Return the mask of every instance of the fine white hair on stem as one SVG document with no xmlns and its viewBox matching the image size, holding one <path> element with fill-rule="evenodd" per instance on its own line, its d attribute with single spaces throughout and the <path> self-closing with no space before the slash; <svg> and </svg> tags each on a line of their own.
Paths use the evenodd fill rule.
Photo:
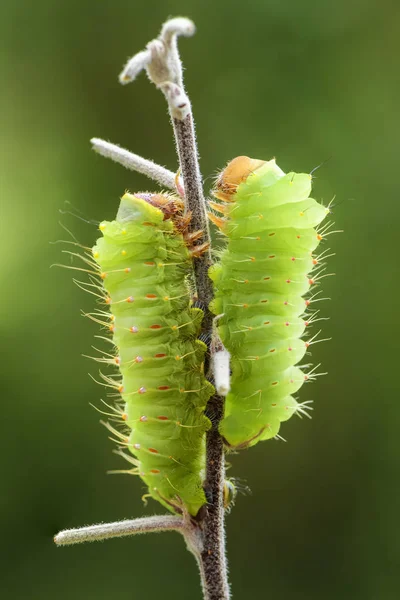
<svg viewBox="0 0 400 600">
<path fill-rule="evenodd" d="M 167 515 L 154 516 L 103 524 L 99 524 L 80 528 L 63 530 L 54 537 L 54 542 L 59 546 L 71 545 L 86 542 L 99 541 L 107 539 L 154 532 L 171 531 L 176 531 L 183 532 L 185 525 L 184 519 L 180 517 Z"/>
<path fill-rule="evenodd" d="M 129 60 L 123 70 L 119 78 L 120 84 L 126 84 L 135 79 L 143 69 L 145 69 L 151 59 L 151 52 L 148 48 L 138 53 Z"/>
<path fill-rule="evenodd" d="M 119 77 L 120 83 L 125 84 L 134 80 L 141 71 L 145 69 L 151 81 L 158 85 L 168 81 L 176 84 L 182 87 L 182 65 L 179 56 L 177 45 L 177 36 L 191 37 L 195 32 L 195 27 L 193 22 L 187 18 L 179 17 L 170 20 L 165 23 L 158 38 L 148 43 L 146 49 L 134 55 L 126 64 Z"/>
<path fill-rule="evenodd" d="M 93 149 L 99 154 L 110 159 L 126 168 L 143 174 L 155 181 L 164 187 L 175 190 L 176 188 L 176 174 L 150 160 L 144 158 L 116 145 L 98 138 L 92 138 L 91 142 Z"/>
<path fill-rule="evenodd" d="M 164 94 L 167 100 L 170 109 L 171 117 L 182 120 L 191 113 L 191 108 L 190 101 L 183 88 L 171 82 L 165 82 L 158 86 Z"/>
</svg>

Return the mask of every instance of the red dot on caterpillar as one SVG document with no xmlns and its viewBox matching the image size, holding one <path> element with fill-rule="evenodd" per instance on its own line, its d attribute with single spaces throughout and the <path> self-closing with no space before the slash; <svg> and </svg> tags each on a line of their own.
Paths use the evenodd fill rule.
<svg viewBox="0 0 400 600">
<path fill-rule="evenodd" d="M 115 330 L 115 326 L 113 325 L 109 325 L 108 328 L 110 332 L 114 332 Z"/>
<path fill-rule="evenodd" d="M 285 326 L 289 326 L 291 324 L 289 322 L 285 322 Z"/>
<path fill-rule="evenodd" d="M 284 301 L 283 305 L 284 304 L 286 307 L 288 305 L 288 301 Z"/>
<path fill-rule="evenodd" d="M 307 306 L 309 306 L 311 302 L 311 301 L 307 299 L 308 300 L 305 300 L 306 307 Z"/>
<path fill-rule="evenodd" d="M 312 261 L 313 264 L 316 265 L 318 264 L 318 260 L 314 258 Z"/>
<path fill-rule="evenodd" d="M 278 381 L 274 381 L 276 382 L 272 382 L 271 385 L 274 386 L 278 384 Z"/>
<path fill-rule="evenodd" d="M 137 333 L 139 331 L 137 327 L 135 326 L 131 326 L 130 328 L 130 332 L 135 333 Z"/>
<path fill-rule="evenodd" d="M 266 321 L 265 320 L 264 325 L 269 325 L 270 323 L 270 321 Z"/>
<path fill-rule="evenodd" d="M 272 349 L 268 351 L 271 353 L 275 352 L 275 350 L 277 349 Z"/>
<path fill-rule="evenodd" d="M 128 267 L 124 269 L 125 274 L 126 273 L 130 273 L 131 269 L 132 268 Z"/>
<path fill-rule="evenodd" d="M 290 347 L 289 346 L 288 351 L 292 351 L 292 347 Z"/>
<path fill-rule="evenodd" d="M 290 284 L 292 282 L 290 281 L 292 280 L 288 279 L 287 278 L 286 283 Z"/>
<path fill-rule="evenodd" d="M 123 421 L 125 421 L 129 418 L 128 417 L 127 413 L 122 413 L 121 417 Z"/>
<path fill-rule="evenodd" d="M 165 385 L 163 386 L 159 386 L 158 389 L 162 391 L 169 390 L 170 388 L 170 386 Z"/>
<path fill-rule="evenodd" d="M 296 236 L 298 240 L 299 239 L 302 237 L 299 235 Z"/>
<path fill-rule="evenodd" d="M 273 255 L 269 255 L 268 258 L 271 259 L 275 258 L 277 256 Z"/>
<path fill-rule="evenodd" d="M 265 280 L 263 281 L 267 281 L 271 279 L 271 277 L 269 276 L 267 277 L 262 278 Z"/>
<path fill-rule="evenodd" d="M 320 242 L 323 238 L 323 236 L 319 234 L 317 234 L 317 238 Z"/>
<path fill-rule="evenodd" d="M 154 324 L 150 326 L 150 329 L 155 329 L 153 330 L 160 329 L 162 328 L 162 326 L 158 324 Z"/>
<path fill-rule="evenodd" d="M 248 303 L 247 305 L 246 303 L 241 306 L 244 308 L 248 308 Z"/>
<path fill-rule="evenodd" d="M 124 392 L 124 388 L 122 385 L 117 388 L 119 393 L 123 393 Z"/>
<path fill-rule="evenodd" d="M 154 294 L 146 294 L 146 298 L 149 299 L 154 299 L 158 297 Z"/>
<path fill-rule="evenodd" d="M 158 420 L 163 421 L 168 421 L 169 419 L 168 417 L 161 415 L 157 417 Z"/>
<path fill-rule="evenodd" d="M 120 356 L 119 358 L 118 356 L 114 358 L 114 360 L 115 364 L 120 365 L 121 363 Z"/>
<path fill-rule="evenodd" d="M 305 321 L 304 324 L 306 327 L 309 326 L 310 322 L 309 324 L 309 321 Z"/>
<path fill-rule="evenodd" d="M 130 296 L 126 298 L 126 302 L 130 303 L 134 302 L 134 297 L 132 296 Z"/>
<path fill-rule="evenodd" d="M 259 301 L 262 303 L 266 303 L 269 301 L 266 299 L 264 300 Z"/>
<path fill-rule="evenodd" d="M 294 262 L 296 259 L 297 258 L 293 257 L 290 259 Z"/>
<path fill-rule="evenodd" d="M 142 415 L 139 419 L 140 422 L 146 422 L 148 421 L 148 417 L 144 415 Z"/>
<path fill-rule="evenodd" d="M 151 262 L 145 262 L 144 264 L 148 266 L 155 266 L 155 262 L 149 261 Z"/>
<path fill-rule="evenodd" d="M 315 284 L 315 280 L 311 278 L 309 280 L 308 278 L 308 283 L 311 285 Z"/>
<path fill-rule="evenodd" d="M 146 393 L 146 388 L 144 387 L 140 387 L 138 391 L 139 394 L 142 394 Z"/>
<path fill-rule="evenodd" d="M 160 474 L 160 470 L 156 469 L 150 469 L 150 473 L 153 474 L 157 475 Z"/>
<path fill-rule="evenodd" d="M 158 454 L 159 453 L 157 449 L 151 447 L 147 449 L 149 450 L 149 452 L 156 454 Z"/>
<path fill-rule="evenodd" d="M 143 362 L 143 358 L 140 356 L 136 356 L 136 359 L 135 357 L 134 362 L 139 363 Z"/>
<path fill-rule="evenodd" d="M 164 353 L 160 353 L 153 356 L 156 358 L 165 358 L 167 355 Z"/>
<path fill-rule="evenodd" d="M 101 273 L 100 274 L 100 278 L 104 280 L 106 278 L 107 274 L 108 273 L 103 272 Z"/>
<path fill-rule="evenodd" d="M 108 297 L 105 299 L 105 303 L 108 305 L 112 304 L 110 303 L 112 302 L 110 297 Z"/>
<path fill-rule="evenodd" d="M 309 342 L 305 342 L 305 346 L 307 349 L 310 345 L 310 343 Z"/>
<path fill-rule="evenodd" d="M 250 257 L 250 261 L 255 262 L 256 260 L 256 258 L 254 257 Z"/>
</svg>

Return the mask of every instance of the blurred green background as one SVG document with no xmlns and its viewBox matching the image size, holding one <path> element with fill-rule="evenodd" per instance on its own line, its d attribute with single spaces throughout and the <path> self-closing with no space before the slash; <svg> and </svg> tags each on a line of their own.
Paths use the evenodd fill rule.
<svg viewBox="0 0 400 600">
<path fill-rule="evenodd" d="M 0 146 L 2 351 L 1 398 L 2 492 L 0 496 L 2 589 L 4 599 L 201 599 L 195 563 L 176 533 L 127 539 L 86 546 L 56 549 L 51 536 L 61 528 L 158 512 L 156 504 L 142 508 L 143 485 L 138 479 L 105 475 L 105 471 L 121 466 L 90 402 L 96 403 L 103 392 L 86 374 L 97 369 L 80 355 L 88 353 L 97 327 L 80 316 L 80 309 L 89 310 L 93 301 L 73 285 L 70 272 L 48 267 L 63 260 L 62 245 L 50 242 L 68 238 L 59 221 L 90 247 L 98 233 L 95 226 L 58 211 L 80 211 L 89 221 L 114 217 L 121 193 L 152 188 L 146 179 L 91 153 L 89 140 L 92 135 L 108 139 L 176 170 L 177 166 L 164 99 L 143 76 L 125 89 L 116 80 L 126 58 L 144 47 L 168 16 L 187 15 L 197 23 L 197 36 L 180 42 L 188 92 L 194 105 L 202 168 L 208 188 L 217 169 L 239 153 L 267 159 L 275 155 L 283 170 L 309 171 L 330 157 L 316 173 L 314 196 L 328 202 L 336 193 L 335 222 L 345 232 L 331 237 L 328 243 L 336 253 L 328 267 L 337 276 L 324 279 L 324 291 L 333 301 L 322 304 L 324 336 L 333 340 L 315 347 L 314 360 L 330 373 L 302 391 L 301 398 L 315 400 L 313 421 L 293 419 L 280 430 L 289 443 L 269 441 L 232 458 L 231 475 L 243 478 L 254 494 L 240 497 L 227 522 L 230 575 L 235 598 L 395 600 L 400 594 L 399 475 L 399 443 L 400 409 L 398 389 L 399 205 L 398 197 L 400 3 L 396 0 L 248 0 L 129 1 L 125 0 L 2 0 L 0 7 Z"/>
</svg>

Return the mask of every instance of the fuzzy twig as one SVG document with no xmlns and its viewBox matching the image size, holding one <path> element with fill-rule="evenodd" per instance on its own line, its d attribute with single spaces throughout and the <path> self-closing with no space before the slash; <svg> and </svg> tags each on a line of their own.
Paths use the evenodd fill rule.
<svg viewBox="0 0 400 600">
<path fill-rule="evenodd" d="M 198 299 L 203 303 L 205 313 L 202 328 L 203 338 L 211 342 L 212 336 L 212 315 L 208 307 L 213 295 L 212 284 L 208 276 L 208 269 L 211 263 L 209 227 L 200 171 L 194 125 L 190 101 L 183 87 L 182 67 L 177 48 L 177 39 L 179 35 L 190 36 L 195 32 L 194 24 L 187 19 L 179 18 L 170 20 L 163 26 L 160 36 L 148 44 L 146 49 L 133 57 L 126 65 L 120 76 L 121 83 L 126 83 L 133 80 L 141 70 L 145 69 L 149 78 L 164 94 L 167 100 L 174 131 L 181 172 L 183 179 L 186 209 L 192 215 L 190 227 L 192 232 L 202 230 L 203 234 L 200 244 L 206 244 L 207 250 L 193 260 Z M 223 441 L 219 433 L 219 425 L 224 413 L 224 400 L 222 396 L 214 395 L 207 405 L 207 413 L 212 423 L 212 428 L 207 432 L 206 447 L 206 476 L 204 487 L 208 502 L 206 514 L 200 524 L 202 544 L 201 554 L 195 553 L 199 565 L 205 600 L 228 600 L 229 594 L 225 548 L 223 490 L 225 474 L 225 466 Z"/>
<path fill-rule="evenodd" d="M 126 168 L 143 174 L 155 181 L 164 187 L 175 190 L 176 186 L 176 174 L 153 162 L 116 145 L 98 138 L 92 138 L 91 142 L 93 149 L 99 154 L 110 159 Z"/>
<path fill-rule="evenodd" d="M 107 539 L 153 532 L 172 531 L 178 531 L 182 532 L 185 527 L 185 521 L 180 517 L 165 515 L 154 516 L 103 524 L 94 525 L 80 528 L 63 530 L 54 537 L 54 541 L 57 546 L 71 545 L 86 542 L 99 541 Z"/>
</svg>

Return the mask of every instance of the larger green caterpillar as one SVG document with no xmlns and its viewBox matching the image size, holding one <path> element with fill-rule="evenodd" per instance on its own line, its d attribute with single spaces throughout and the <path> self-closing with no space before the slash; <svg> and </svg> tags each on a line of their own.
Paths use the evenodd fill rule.
<svg viewBox="0 0 400 600">
<path fill-rule="evenodd" d="M 215 284 L 215 298 L 211 306 L 213 312 L 220 317 L 217 322 L 220 338 L 230 353 L 232 374 L 229 393 L 226 398 L 225 415 L 220 430 L 228 446 L 237 448 L 250 446 L 261 440 L 269 439 L 277 435 L 282 421 L 286 420 L 301 408 L 293 396 L 309 376 L 296 366 L 303 357 L 309 345 L 307 341 L 301 339 L 308 322 L 303 313 L 310 302 L 303 297 L 315 282 L 309 274 L 319 261 L 313 254 L 322 236 L 315 230 L 330 210 L 309 197 L 312 177 L 308 174 L 284 173 L 273 160 L 266 162 L 239 157 L 228 164 L 220 177 L 214 194 L 223 204 L 211 202 L 211 208 L 223 213 L 223 218 L 211 214 L 211 219 L 227 237 L 228 242 L 219 262 L 210 269 L 210 276 Z"/>
<path fill-rule="evenodd" d="M 197 339 L 202 319 L 202 311 L 192 306 L 188 278 L 191 268 L 191 255 L 183 236 L 187 230 L 188 220 L 183 216 L 179 199 L 160 195 L 140 194 L 136 195 L 124 194 L 115 221 L 101 223 L 99 227 L 103 235 L 93 249 L 93 256 L 100 269 L 100 274 L 106 294 L 104 300 L 111 310 L 111 328 L 116 354 L 101 360 L 119 366 L 121 379 L 106 378 L 106 383 L 120 395 L 122 405 L 119 414 L 129 431 L 122 434 L 108 425 L 120 441 L 120 445 L 127 447 L 133 456 L 120 452 L 134 467 L 131 472 L 140 476 L 148 486 L 150 495 L 174 512 L 180 513 L 184 510 L 195 516 L 206 500 L 203 488 L 205 453 L 204 447 L 205 435 L 210 423 L 204 412 L 207 401 L 213 392 L 213 387 L 205 378 L 203 371 L 205 344 Z"/>
</svg>

